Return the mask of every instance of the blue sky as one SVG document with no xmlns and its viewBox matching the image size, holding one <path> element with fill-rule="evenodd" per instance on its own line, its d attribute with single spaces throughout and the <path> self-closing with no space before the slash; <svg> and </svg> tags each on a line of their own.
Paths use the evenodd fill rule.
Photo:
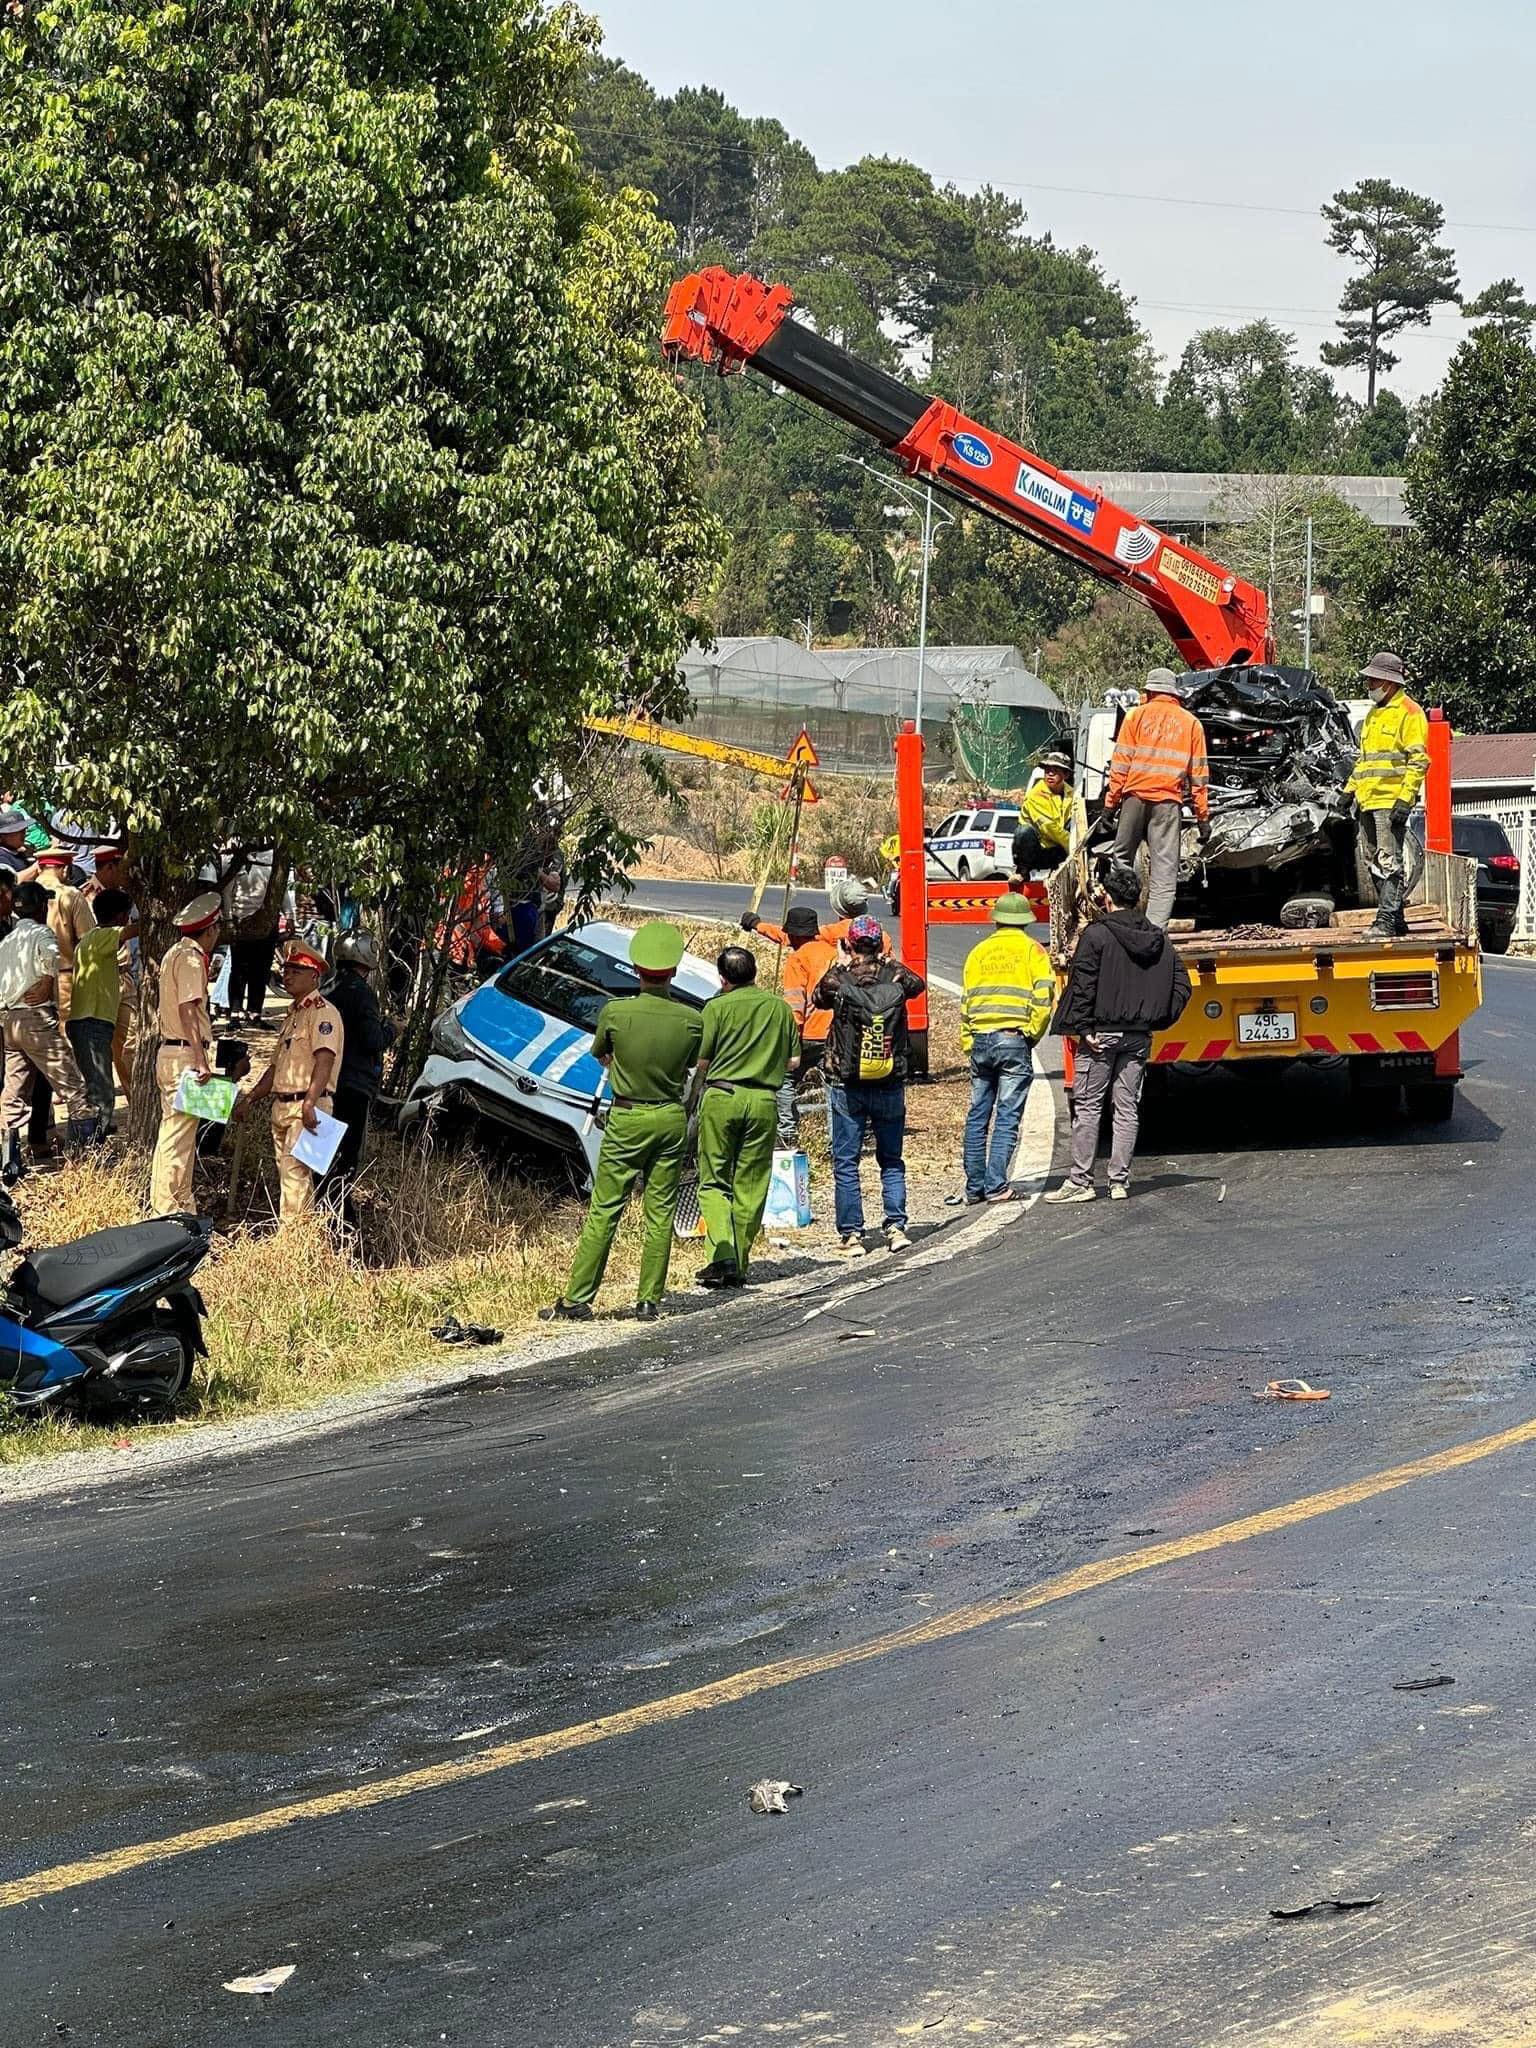
<svg viewBox="0 0 1536 2048">
<path fill-rule="evenodd" d="M 685 83 L 713 83 L 746 112 L 776 116 L 829 167 L 872 153 L 909 156 L 943 181 L 1004 186 L 1027 203 L 1033 230 L 1098 250 L 1108 271 L 1135 299 L 1161 353 L 1171 359 L 1196 328 L 1268 315 L 1296 334 L 1301 355 L 1315 362 L 1346 273 L 1326 245 L 1317 205 L 1361 176 L 1384 176 L 1440 200 L 1467 294 L 1508 273 L 1536 293 L 1536 163 L 1530 95 L 1536 78 L 1536 9 L 1499 0 L 1394 0 L 1390 6 L 1304 0 L 1260 8 L 1235 0 L 1113 0 L 1045 6 L 976 0 L 782 0 L 751 10 L 710 0 L 588 0 L 606 28 L 607 48 L 665 92 Z M 1454 307 L 1403 340 L 1393 385 L 1407 398 L 1435 385 L 1465 327 Z"/>
</svg>

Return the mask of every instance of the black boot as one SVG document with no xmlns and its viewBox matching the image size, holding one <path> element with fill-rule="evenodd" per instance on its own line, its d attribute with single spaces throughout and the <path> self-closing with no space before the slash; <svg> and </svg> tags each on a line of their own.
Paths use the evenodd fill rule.
<svg viewBox="0 0 1536 2048">
<path fill-rule="evenodd" d="M 1388 937 L 1406 936 L 1408 928 L 1403 912 L 1405 892 L 1403 878 L 1397 875 L 1384 877 L 1379 884 L 1377 915 L 1369 930 L 1369 935 Z"/>
<path fill-rule="evenodd" d="M 542 1321 L 565 1320 L 584 1321 L 593 1319 L 593 1311 L 589 1303 L 567 1301 L 562 1298 L 549 1307 L 538 1312 L 538 1319 Z"/>
<path fill-rule="evenodd" d="M 25 1175 L 26 1169 L 22 1158 L 20 1134 L 16 1132 L 6 1133 L 0 1155 L 0 1183 L 7 1187 L 15 1186 Z"/>
</svg>

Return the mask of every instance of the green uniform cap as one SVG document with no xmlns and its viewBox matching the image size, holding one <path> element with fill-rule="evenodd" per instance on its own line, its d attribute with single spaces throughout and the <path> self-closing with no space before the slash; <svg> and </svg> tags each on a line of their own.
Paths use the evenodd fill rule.
<svg viewBox="0 0 1536 2048">
<path fill-rule="evenodd" d="M 1027 898 L 1017 893 L 1005 893 L 995 901 L 992 915 L 994 923 L 1000 926 L 1028 926 L 1035 922 L 1035 911 Z"/>
<path fill-rule="evenodd" d="M 653 920 L 639 927 L 633 937 L 630 953 L 631 964 L 638 970 L 661 972 L 675 970 L 681 961 L 684 950 L 683 934 L 675 925 L 663 920 Z"/>
</svg>

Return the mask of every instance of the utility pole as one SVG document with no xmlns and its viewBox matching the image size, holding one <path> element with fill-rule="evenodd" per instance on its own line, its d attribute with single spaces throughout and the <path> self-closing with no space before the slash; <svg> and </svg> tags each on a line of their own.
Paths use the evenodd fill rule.
<svg viewBox="0 0 1536 2048">
<path fill-rule="evenodd" d="M 1312 609 L 1313 561 L 1313 518 L 1309 515 L 1306 521 L 1305 536 L 1305 559 L 1303 605 L 1303 666 L 1310 670 L 1311 662 Z"/>
<path fill-rule="evenodd" d="M 915 718 L 917 733 L 921 735 L 922 729 L 929 592 L 929 581 L 933 512 L 933 488 L 929 482 L 925 497 L 922 549 L 922 564 Z"/>
</svg>

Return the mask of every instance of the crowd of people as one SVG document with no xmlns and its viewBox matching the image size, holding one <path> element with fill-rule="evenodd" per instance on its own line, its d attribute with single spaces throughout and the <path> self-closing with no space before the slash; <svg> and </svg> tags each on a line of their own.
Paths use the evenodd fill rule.
<svg viewBox="0 0 1536 2048">
<path fill-rule="evenodd" d="M 236 1085 L 225 1106 L 235 1120 L 269 1098 L 282 1222 L 302 1214 L 320 1194 L 345 1215 L 393 1028 L 382 1014 L 371 978 L 377 963 L 372 938 L 357 930 L 339 936 L 330 959 L 300 938 L 287 945 L 280 969 L 290 1008 L 278 1024 L 270 1060 L 250 1086 L 250 1047 L 239 1037 L 214 1038 L 217 1014 L 246 1029 L 263 1024 L 282 929 L 295 910 L 288 868 L 268 855 L 232 862 L 220 888 L 200 891 L 175 918 L 177 939 L 159 963 L 154 1075 L 161 1106 L 149 1189 L 152 1214 L 192 1213 L 194 1163 L 220 1133 L 216 1107 L 189 1108 L 185 1085 L 222 1078 Z M 126 1104 L 134 1089 L 133 1052 L 143 966 L 139 898 L 122 844 L 53 836 L 19 807 L 0 808 L 0 1031 L 5 1051 L 0 1104 L 0 1180 L 12 1187 L 33 1167 L 55 1156 L 77 1157 L 104 1144 L 116 1132 L 119 1097 Z M 294 1156 L 301 1132 L 318 1130 L 322 1112 L 343 1126 L 333 1157 L 322 1172 Z M 321 979 L 335 975 L 329 997 L 320 994 Z"/>
<path fill-rule="evenodd" d="M 826 1081 L 837 1234 L 847 1258 L 868 1250 L 859 1161 L 873 1140 L 885 1243 L 897 1252 L 909 1245 L 905 1150 L 910 1004 L 925 986 L 894 954 L 861 883 L 833 884 L 830 922 L 809 905 L 790 906 L 780 927 L 748 911 L 740 924 L 783 951 L 782 994 L 758 987 L 752 951 L 734 943 L 719 954 L 720 993 L 699 1013 L 671 998 L 682 934 L 661 920 L 642 927 L 631 950 L 641 993 L 609 1002 L 598 1021 L 593 1051 L 609 1072 L 611 1100 L 589 1213 L 555 1317 L 588 1316 L 630 1191 L 644 1183 L 645 1243 L 637 1306 L 652 1316 L 664 1290 L 692 1106 L 697 1105 L 700 1204 L 711 1252 L 700 1283 L 719 1290 L 743 1285 L 769 1191 L 775 1149 L 796 1143 L 799 1092 L 818 1068 Z M 992 933 L 973 948 L 965 966 L 960 1023 L 971 1083 L 959 1203 L 1011 1201 L 1010 1169 L 1033 1075 L 1033 1048 L 1053 1024 L 1077 1049 L 1071 1172 L 1048 1202 L 1092 1201 L 1101 1113 L 1110 1110 L 1109 1196 L 1128 1194 L 1144 1071 L 1154 1035 L 1175 1023 L 1190 995 L 1188 975 L 1168 939 L 1185 809 L 1209 837 L 1209 776 L 1204 735 L 1172 670 L 1155 668 L 1118 732 L 1104 797 L 1115 838 L 1059 996 L 1051 962 L 1033 935 L 1027 880 L 1065 860 L 1076 828 L 1069 755 L 1051 747 L 1022 803 L 1014 885 L 994 903 Z M 336 903 L 330 954 L 301 936 L 283 950 L 279 973 L 288 1004 L 259 1077 L 239 1036 L 215 1044 L 215 1012 L 248 1029 L 264 1020 L 272 967 L 296 909 L 290 872 L 274 855 L 232 854 L 174 920 L 178 937 L 158 965 L 154 1077 L 161 1101 L 149 1199 L 157 1216 L 193 1211 L 195 1162 L 219 1111 L 204 1092 L 217 1077 L 233 1084 L 223 1111 L 237 1121 L 268 1104 L 283 1226 L 323 1198 L 345 1216 L 393 1031 L 378 1004 L 375 944 Z M 54 1104 L 63 1110 L 62 1150 L 76 1154 L 112 1135 L 118 1095 L 130 1096 L 141 962 L 138 906 L 124 846 L 72 837 L 11 806 L 0 808 L 0 1178 L 9 1186 L 54 1149 Z M 1381 886 L 1374 932 L 1402 933 L 1404 834 L 1427 767 L 1425 715 L 1407 694 L 1400 657 L 1382 652 L 1361 673 L 1372 699 L 1347 797 Z M 502 884 L 489 866 L 470 872 L 453 929 L 436 940 L 466 947 L 465 968 L 483 975 L 551 930 L 566 889 L 557 825 L 542 815 Z M 1146 849 L 1147 912 L 1136 862 Z"/>
<path fill-rule="evenodd" d="M 837 1232 L 845 1257 L 868 1251 L 860 1165 L 867 1138 L 873 1141 L 886 1245 L 898 1252 L 909 1246 L 905 1159 L 908 1005 L 926 984 L 894 956 L 862 884 L 840 880 L 831 887 L 832 922 L 804 903 L 788 908 L 782 927 L 747 911 L 741 926 L 783 949 L 782 995 L 757 988 L 754 955 L 734 944 L 718 955 L 721 991 L 699 1014 L 668 994 L 684 949 L 678 928 L 656 920 L 636 933 L 631 955 L 642 993 L 609 1001 L 598 1020 L 593 1050 L 608 1072 L 613 1096 L 589 1212 L 566 1289 L 547 1317 L 588 1318 L 631 1190 L 644 1181 L 645 1236 L 637 1313 L 654 1318 L 665 1286 L 692 1104 L 697 1103 L 700 1205 L 711 1249 L 699 1284 L 720 1289 L 742 1286 L 767 1203 L 775 1147 L 795 1143 L 798 1092 L 814 1069 L 825 1073 Z M 1070 1172 L 1044 1199 L 1062 1205 L 1096 1200 L 1095 1169 L 1106 1107 L 1111 1129 L 1107 1176 L 1110 1200 L 1128 1198 L 1145 1072 L 1155 1035 L 1175 1025 L 1192 996 L 1189 975 L 1169 936 L 1186 808 L 1204 845 L 1211 835 L 1206 736 L 1172 670 L 1155 668 L 1120 728 L 1107 775 L 1104 811 L 1114 827 L 1113 849 L 1096 864 L 1091 907 L 1060 986 L 1050 958 L 1029 930 L 1036 916 L 1025 886 L 1069 857 L 1075 828 L 1070 755 L 1052 746 L 1021 806 L 1013 885 L 993 903 L 991 933 L 971 949 L 964 968 L 960 1029 L 971 1085 L 958 1204 L 981 1205 L 1016 1200 L 1011 1174 L 1040 1039 L 1051 1029 L 1074 1045 Z M 1403 839 L 1428 764 L 1425 715 L 1407 694 L 1401 658 L 1382 652 L 1361 673 L 1371 699 L 1346 797 L 1380 882 L 1374 933 L 1403 933 Z M 1146 912 L 1137 861 L 1144 848 L 1148 872 Z"/>
</svg>

